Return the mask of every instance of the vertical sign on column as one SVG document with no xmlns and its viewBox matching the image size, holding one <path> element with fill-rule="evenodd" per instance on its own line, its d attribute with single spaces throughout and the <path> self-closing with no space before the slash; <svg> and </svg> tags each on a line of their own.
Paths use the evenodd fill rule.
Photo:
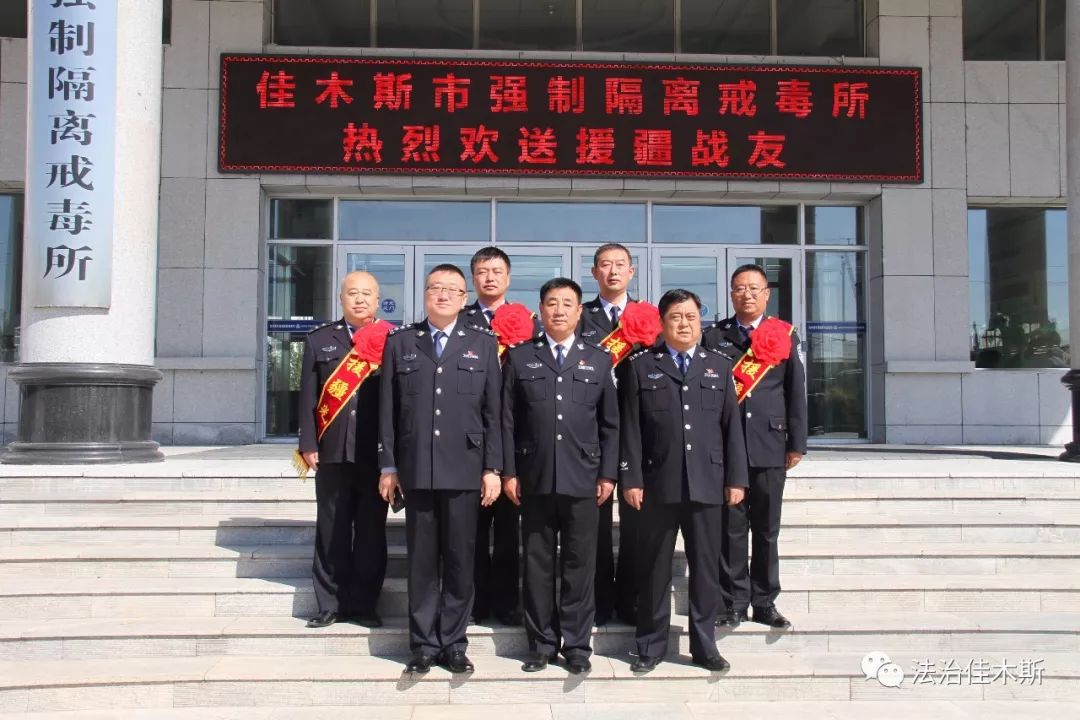
<svg viewBox="0 0 1080 720">
<path fill-rule="evenodd" d="M 115 0 L 35 0 L 30 5 L 30 82 L 25 223 L 28 249 L 24 261 L 24 281 L 30 285 L 30 302 L 37 307 L 110 307 L 113 224 L 117 39 L 117 12 Z"/>
</svg>

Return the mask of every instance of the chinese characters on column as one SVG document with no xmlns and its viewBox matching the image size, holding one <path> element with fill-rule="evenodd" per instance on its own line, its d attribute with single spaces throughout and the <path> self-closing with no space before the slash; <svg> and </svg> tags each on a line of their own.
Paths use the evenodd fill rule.
<svg viewBox="0 0 1080 720">
<path fill-rule="evenodd" d="M 457 59 L 222 57 L 223 87 L 229 88 L 223 103 L 221 166 L 222 171 L 489 173 L 589 175 L 788 177 L 821 180 L 885 180 L 916 182 L 922 177 L 919 69 L 542 62 Z M 54 118 L 54 132 L 77 141 L 87 135 L 86 117 L 77 113 Z M 55 92 L 73 96 L 93 90 L 81 86 L 80 68 L 64 68 L 65 78 L 55 80 Z M 88 167 L 73 153 L 69 167 L 55 170 L 70 182 Z M 81 36 L 68 32 L 63 47 L 78 50 Z"/>
<path fill-rule="evenodd" d="M 61 306 L 108 307 L 111 300 L 111 257 L 113 205 L 116 83 L 116 4 L 89 0 L 44 0 L 36 2 L 30 30 L 32 56 L 27 187 L 27 232 L 31 266 L 37 270 L 27 277 L 33 303 L 38 307 Z"/>
</svg>

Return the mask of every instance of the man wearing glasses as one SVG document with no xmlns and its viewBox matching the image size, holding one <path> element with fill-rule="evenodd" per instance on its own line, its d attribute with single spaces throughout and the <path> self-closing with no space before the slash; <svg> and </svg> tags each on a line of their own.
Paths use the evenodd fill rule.
<svg viewBox="0 0 1080 720">
<path fill-rule="evenodd" d="M 424 674 L 435 661 L 454 673 L 472 672 L 473 666 L 466 654 L 468 621 L 474 598 L 473 568 L 478 510 L 491 505 L 501 493 L 500 473 L 502 466 L 500 394 L 501 374 L 496 340 L 492 332 L 467 325 L 458 318 L 466 299 L 465 276 L 455 265 L 438 265 L 427 274 L 425 285 L 425 320 L 396 329 L 387 339 L 381 375 L 379 437 L 380 493 L 389 503 L 400 486 L 405 495 L 408 562 L 408 591 L 411 658 L 406 667 L 408 673 Z"/>
<path fill-rule="evenodd" d="M 799 337 L 789 325 L 769 319 L 785 328 L 790 340 L 790 348 L 784 348 L 786 358 L 772 365 L 765 364 L 756 371 L 756 384 L 748 385 L 739 399 L 749 467 L 749 487 L 745 503 L 725 507 L 725 540 L 722 560 L 727 566 L 727 573 L 721 572 L 727 607 L 717 624 L 733 629 L 749 618 L 747 608 L 753 607 L 753 621 L 780 629 L 788 628 L 792 624 L 774 606 L 780 591 L 778 542 L 781 520 L 781 506 L 787 470 L 795 467 L 806 452 L 807 432 L 807 410 L 804 367 Z M 748 264 L 736 269 L 731 278 L 731 299 L 736 315 L 720 322 L 704 333 L 703 344 L 728 356 L 735 362 L 737 376 L 740 362 L 751 347 L 751 338 L 765 320 L 770 294 L 766 272 L 760 265 Z M 749 536 L 753 534 L 753 562 L 748 562 Z"/>
</svg>

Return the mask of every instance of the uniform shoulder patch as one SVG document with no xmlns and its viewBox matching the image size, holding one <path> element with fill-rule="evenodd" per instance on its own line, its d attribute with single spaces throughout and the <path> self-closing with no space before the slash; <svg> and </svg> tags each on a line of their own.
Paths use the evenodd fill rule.
<svg viewBox="0 0 1080 720">
<path fill-rule="evenodd" d="M 466 324 L 466 328 L 473 331 L 491 336 L 496 338 L 496 333 L 492 330 L 473 324 Z"/>
<path fill-rule="evenodd" d="M 393 335 L 409 330 L 415 329 L 418 323 L 409 323 L 407 324 L 403 324 L 395 328 L 390 331 L 389 335 Z"/>
<path fill-rule="evenodd" d="M 331 321 L 324 324 L 311 329 L 306 333 L 309 335 L 325 329 L 330 328 L 337 324 L 337 323 L 341 321 L 334 320 L 336 321 Z"/>
<path fill-rule="evenodd" d="M 633 361 L 650 353 L 650 349 L 642 349 L 630 356 L 629 360 Z"/>
</svg>

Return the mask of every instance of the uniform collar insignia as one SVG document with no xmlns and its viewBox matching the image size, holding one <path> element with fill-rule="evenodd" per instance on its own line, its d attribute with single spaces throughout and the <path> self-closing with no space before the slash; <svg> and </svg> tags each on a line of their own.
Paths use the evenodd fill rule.
<svg viewBox="0 0 1080 720">
<path fill-rule="evenodd" d="M 337 329 L 343 329 L 344 326 L 340 324 L 339 324 L 334 327 Z"/>
<path fill-rule="evenodd" d="M 578 342 L 577 347 L 580 350 L 584 350 L 585 348 L 584 344 L 583 343 L 579 343 Z"/>
<path fill-rule="evenodd" d="M 421 337 L 425 335 L 425 331 L 423 330 L 418 330 L 417 335 L 419 337 Z"/>
<path fill-rule="evenodd" d="M 460 336 L 465 336 L 466 332 L 465 334 L 464 330 L 458 330 L 457 333 Z"/>
</svg>

